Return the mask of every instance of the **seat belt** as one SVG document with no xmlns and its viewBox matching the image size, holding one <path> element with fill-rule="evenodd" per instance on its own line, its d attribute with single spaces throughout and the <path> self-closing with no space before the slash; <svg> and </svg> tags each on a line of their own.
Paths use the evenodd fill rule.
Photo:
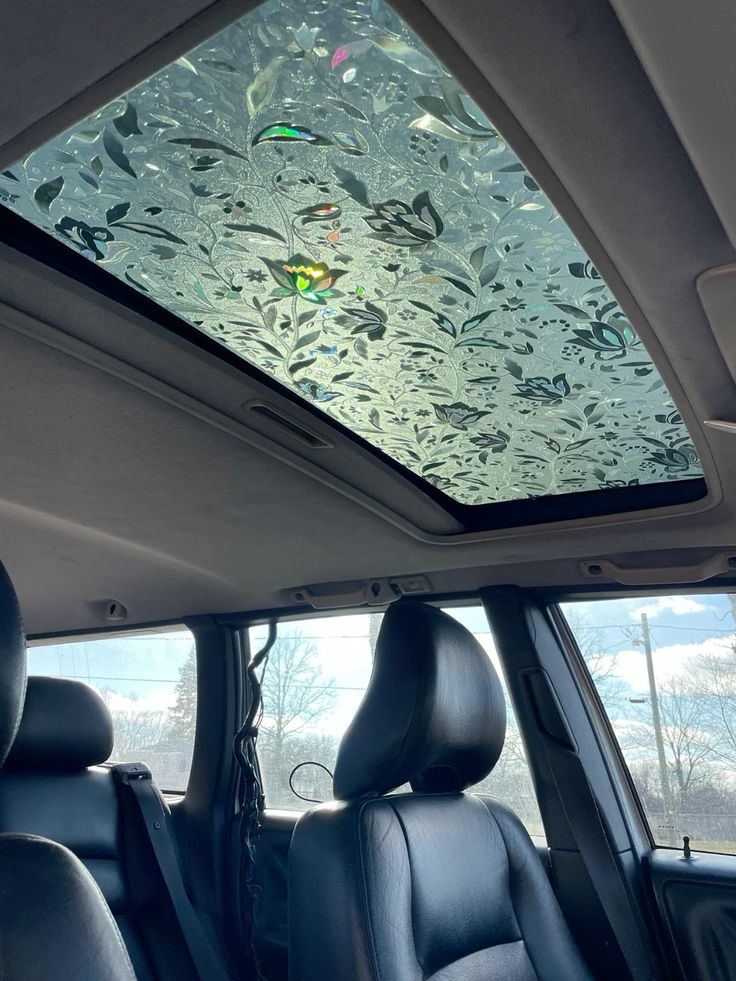
<svg viewBox="0 0 736 981">
<path fill-rule="evenodd" d="M 653 967 L 650 951 L 642 936 L 640 922 L 633 912 L 628 891 L 624 883 L 594 792 L 579 756 L 573 751 L 565 748 L 544 732 L 543 741 L 548 764 L 566 817 L 586 869 L 618 944 L 633 981 L 656 981 L 658 975 Z M 577 787 L 585 787 L 586 792 L 575 797 L 574 802 L 567 801 L 563 788 Z"/>
<path fill-rule="evenodd" d="M 169 824 L 170 810 L 153 782 L 150 770 L 144 763 L 121 763 L 111 767 L 116 780 L 130 789 L 140 812 L 145 830 L 163 879 L 188 951 L 200 981 L 234 981 L 215 951 L 187 894 L 171 836 Z"/>
</svg>

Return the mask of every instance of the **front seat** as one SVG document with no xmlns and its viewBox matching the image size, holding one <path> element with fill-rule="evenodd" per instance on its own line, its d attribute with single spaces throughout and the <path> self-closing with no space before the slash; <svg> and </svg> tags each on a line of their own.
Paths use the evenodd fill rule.
<svg viewBox="0 0 736 981">
<path fill-rule="evenodd" d="M 372 676 L 362 704 L 340 745 L 334 776 L 335 802 L 316 807 L 298 820 L 289 856 L 290 978 L 294 981 L 548 981 L 590 981 L 591 976 L 573 942 L 533 844 L 515 814 L 492 798 L 462 793 L 491 772 L 503 748 L 506 721 L 503 691 L 490 659 L 469 631 L 435 607 L 401 602 L 386 612 L 377 642 Z M 415 792 L 385 796 L 409 780 Z"/>
<path fill-rule="evenodd" d="M 45 838 L 20 834 L 0 834 L 0 978 L 4 981 L 135 981 L 135 976 L 119 933 L 100 891 L 82 863 L 67 849 Z M 15 736 L 22 712 L 26 683 L 26 651 L 20 611 L 13 585 L 0 563 L 0 766 L 5 761 Z"/>
</svg>

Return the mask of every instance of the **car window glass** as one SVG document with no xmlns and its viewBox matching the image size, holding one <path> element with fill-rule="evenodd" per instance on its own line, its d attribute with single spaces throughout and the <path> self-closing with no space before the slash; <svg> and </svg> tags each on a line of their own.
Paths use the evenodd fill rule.
<svg viewBox="0 0 736 981">
<path fill-rule="evenodd" d="M 111 712 L 114 726 L 115 741 L 111 760 L 115 762 L 146 762 L 162 790 L 177 792 L 185 790 L 191 766 L 196 714 L 197 683 L 194 638 L 188 630 L 183 628 L 164 632 L 89 638 L 30 647 L 28 652 L 29 674 L 77 679 L 86 683 L 99 692 Z"/>
<path fill-rule="evenodd" d="M 640 798 L 654 840 L 658 845 L 681 847 L 686 834 L 694 849 L 736 854 L 736 596 L 724 594 L 608 599 L 561 605 L 609 717 Z"/>
<path fill-rule="evenodd" d="M 382 617 L 382 613 L 364 613 L 306 619 L 279 623 L 277 640 L 270 654 L 263 682 L 264 714 L 258 741 L 258 756 L 263 775 L 267 807 L 305 811 L 312 805 L 299 799 L 289 787 L 289 777 L 296 764 L 314 760 L 333 771 L 340 739 L 358 708 L 369 681 L 375 644 Z M 508 730 L 503 753 L 492 774 L 472 790 L 493 795 L 512 807 L 532 834 L 544 834 L 526 759 L 513 712 L 507 696 Z M 455 607 L 444 610 L 471 630 L 492 659 L 503 682 L 503 678 L 485 615 L 481 607 Z M 331 782 L 328 774 L 312 769 L 315 797 L 331 799 Z M 250 627 L 250 639 L 253 650 L 261 646 L 268 632 L 265 626 Z"/>
</svg>

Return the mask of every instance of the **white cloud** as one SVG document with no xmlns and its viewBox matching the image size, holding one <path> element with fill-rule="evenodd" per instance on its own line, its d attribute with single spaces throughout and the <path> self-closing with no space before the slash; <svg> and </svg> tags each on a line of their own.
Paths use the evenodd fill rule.
<svg viewBox="0 0 736 981">
<path fill-rule="evenodd" d="M 663 613 L 669 612 L 677 616 L 700 613 L 708 610 L 708 606 L 690 597 L 684 596 L 662 596 L 652 602 L 632 608 L 629 612 L 632 620 L 639 620 L 644 613 L 649 619 L 653 619 Z"/>
<path fill-rule="evenodd" d="M 622 742 L 631 736 L 636 737 L 640 737 L 644 733 L 653 735 L 654 731 L 652 725 L 646 722 L 638 719 L 624 718 L 617 718 L 612 720 L 612 725 L 617 738 Z"/>
<path fill-rule="evenodd" d="M 657 685 L 664 683 L 674 675 L 681 673 L 692 659 L 704 654 L 723 656 L 730 654 L 736 641 L 736 634 L 730 634 L 706 638 L 689 643 L 680 643 L 656 647 L 653 651 L 653 661 Z M 641 649 L 621 650 L 616 660 L 616 674 L 621 677 L 637 692 L 647 692 L 649 688 L 645 655 Z"/>
<path fill-rule="evenodd" d="M 172 707 L 177 698 L 173 689 L 166 690 L 160 689 L 145 695 L 131 697 L 118 692 L 109 692 L 106 697 L 107 704 L 111 711 L 116 711 L 137 713 L 144 712 L 165 712 Z"/>
</svg>

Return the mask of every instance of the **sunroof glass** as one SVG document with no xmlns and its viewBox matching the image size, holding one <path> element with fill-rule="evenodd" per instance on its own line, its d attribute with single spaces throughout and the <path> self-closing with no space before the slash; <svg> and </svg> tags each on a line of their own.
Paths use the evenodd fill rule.
<svg viewBox="0 0 736 981">
<path fill-rule="evenodd" d="M 700 477 L 699 459 L 668 391 L 631 325 L 570 230 L 489 119 L 394 11 L 377 0 L 287 2 L 271 0 L 0 175 L 0 199 L 5 205 L 266 372 L 398 462 L 462 504 L 480 504 Z"/>
</svg>

